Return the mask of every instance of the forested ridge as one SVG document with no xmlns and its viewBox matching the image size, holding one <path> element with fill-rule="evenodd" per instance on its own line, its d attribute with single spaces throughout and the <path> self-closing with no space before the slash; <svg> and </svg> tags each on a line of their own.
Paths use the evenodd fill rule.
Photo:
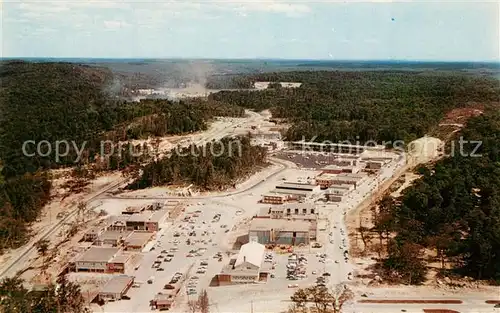
<svg viewBox="0 0 500 313">
<path fill-rule="evenodd" d="M 100 140 L 110 140 L 114 142 L 165 135 L 188 133 L 206 129 L 208 121 L 215 116 L 241 116 L 245 113 L 242 108 L 211 100 L 189 99 L 177 102 L 165 100 L 143 100 L 139 102 L 126 102 L 109 93 L 114 83 L 112 73 L 106 69 L 66 63 L 34 63 L 13 61 L 2 63 L 0 70 L 1 87 L 0 92 L 0 160 L 1 167 L 0 194 L 0 251 L 7 247 L 20 246 L 27 238 L 26 224 L 35 221 L 41 208 L 48 202 L 51 188 L 50 179 L 45 170 L 53 168 L 86 164 L 93 161 L 100 152 Z M 111 156 L 106 169 L 123 169 L 130 165 L 145 160 L 125 154 L 121 157 Z M 54 153 L 56 142 L 64 140 L 70 144 L 68 155 L 56 160 Z M 41 140 L 51 143 L 52 153 L 47 156 L 41 156 L 36 152 L 36 146 Z M 77 155 L 73 142 L 80 148 L 84 146 L 83 158 L 76 165 Z M 23 143 L 30 140 L 34 142 L 25 147 L 28 154 L 36 153 L 32 156 L 24 156 Z M 46 152 L 48 148 L 45 144 L 41 152 Z"/>
<path fill-rule="evenodd" d="M 140 189 L 155 186 L 179 184 L 192 184 L 206 190 L 218 190 L 232 186 L 238 180 L 251 174 L 266 166 L 266 158 L 267 150 L 263 147 L 250 145 L 250 136 L 240 136 L 236 137 L 226 137 L 218 142 L 210 142 L 204 145 L 194 145 L 176 150 L 171 155 L 150 163 L 142 168 L 142 174 L 128 188 L 133 189 Z"/>
<path fill-rule="evenodd" d="M 498 100 L 499 90 L 498 80 L 485 77 L 447 73 L 389 71 L 368 72 L 311 71 L 307 72 L 286 72 L 262 74 L 251 76 L 252 81 L 274 81 L 303 82 L 301 88 L 276 88 L 259 91 L 252 90 L 234 91 L 223 91 L 210 95 L 211 99 L 257 110 L 270 109 L 274 118 L 286 118 L 292 124 L 286 133 L 286 139 L 292 140 L 310 139 L 317 136 L 316 141 L 329 140 L 335 142 L 348 140 L 352 142 L 374 140 L 380 143 L 399 140 L 407 142 L 422 136 L 438 124 L 444 113 L 456 107 L 464 107 L 473 102 L 485 103 Z"/>
<path fill-rule="evenodd" d="M 456 144 L 454 155 L 444 158 L 434 165 L 418 169 L 424 175 L 410 187 L 405 190 L 399 199 L 394 199 L 388 196 L 381 200 L 375 215 L 375 226 L 373 230 L 378 233 L 388 256 L 383 263 L 384 268 L 394 275 L 410 283 L 419 283 L 423 281 L 426 271 L 423 252 L 425 248 L 434 250 L 442 268 L 451 265 L 456 273 L 479 279 L 487 279 L 500 282 L 500 112 L 492 109 L 481 116 L 471 119 L 464 130 L 459 134 L 464 140 L 481 142 L 479 149 L 475 152 L 476 144 L 463 144 L 463 155 Z M 397 233 L 395 237 L 391 239 L 390 233 Z"/>
</svg>

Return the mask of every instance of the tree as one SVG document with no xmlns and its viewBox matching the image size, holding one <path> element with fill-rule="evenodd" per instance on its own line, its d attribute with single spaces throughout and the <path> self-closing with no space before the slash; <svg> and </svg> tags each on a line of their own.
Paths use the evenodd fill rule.
<svg viewBox="0 0 500 313">
<path fill-rule="evenodd" d="M 200 294 L 198 299 L 198 303 L 201 313 L 209 313 L 209 310 L 210 306 L 208 294 L 206 290 L 204 289 L 203 289 Z"/>
<path fill-rule="evenodd" d="M 45 239 L 44 240 L 40 240 L 35 243 L 35 247 L 40 255 L 42 256 L 46 256 L 46 254 L 49 248 L 49 241 Z"/>
<path fill-rule="evenodd" d="M 188 302 L 188 306 L 190 313 L 196 313 L 198 311 L 199 307 L 199 302 L 196 300 L 189 300 Z"/>
</svg>

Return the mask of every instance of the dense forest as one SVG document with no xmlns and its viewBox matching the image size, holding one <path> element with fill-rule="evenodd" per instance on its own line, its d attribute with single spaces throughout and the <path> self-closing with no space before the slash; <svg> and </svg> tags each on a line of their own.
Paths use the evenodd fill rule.
<svg viewBox="0 0 500 313">
<path fill-rule="evenodd" d="M 57 284 L 49 285 L 47 289 L 43 290 L 29 291 L 23 287 L 23 281 L 18 278 L 6 278 L 0 281 L 0 312 L 11 313 L 91 313 L 86 307 L 84 299 L 78 285 L 69 281 L 62 277 L 57 280 Z"/>
<path fill-rule="evenodd" d="M 77 158 L 77 149 L 84 149 L 79 164 L 91 163 L 100 151 L 100 141 L 109 140 L 114 142 L 165 135 L 188 133 L 206 129 L 210 119 L 216 116 L 241 116 L 245 113 L 242 108 L 213 100 L 189 99 L 181 101 L 155 100 L 143 100 L 139 102 L 128 102 L 121 100 L 112 94 L 114 81 L 112 73 L 108 69 L 65 63 L 34 63 L 13 61 L 3 62 L 0 71 L 1 86 L 0 91 L 0 162 L 1 166 L 0 195 L 0 252 L 6 247 L 19 246 L 27 237 L 26 224 L 35 221 L 41 208 L 46 204 L 49 199 L 51 185 L 49 176 L 44 170 L 65 166 L 74 166 Z M 115 155 L 108 162 L 109 166 L 103 169 L 122 169 L 131 164 L 144 161 L 142 158 L 131 158 L 128 154 L 122 158 Z M 69 145 L 67 155 L 56 159 L 55 154 L 57 141 L 67 141 Z M 51 151 L 45 157 L 36 152 L 37 145 L 43 141 L 48 142 L 40 146 L 42 154 Z M 60 145 L 61 155 L 66 153 L 66 145 Z M 31 140 L 27 146 L 22 145 Z"/>
<path fill-rule="evenodd" d="M 386 269 L 409 283 L 418 283 L 424 281 L 426 270 L 423 260 L 424 247 L 436 251 L 437 259 L 443 269 L 448 265 L 456 269 L 455 273 L 479 279 L 488 279 L 500 283 L 500 194 L 498 190 L 500 186 L 500 112 L 492 110 L 470 120 L 460 135 L 464 140 L 481 142 L 479 149 L 475 151 L 477 143 L 463 144 L 462 154 L 457 141 L 454 153 L 431 166 L 419 168 L 419 172 L 423 175 L 415 184 L 405 190 L 399 199 L 394 199 L 388 196 L 381 200 L 375 215 L 375 229 L 389 254 L 383 265 Z M 392 240 L 390 233 L 397 233 Z"/>
<path fill-rule="evenodd" d="M 455 73 L 362 71 L 356 72 L 317 71 L 315 72 L 287 72 L 260 74 L 251 77 L 255 81 L 283 81 L 304 83 L 300 88 L 274 88 L 261 91 L 250 90 L 234 91 L 223 91 L 210 95 L 211 99 L 257 110 L 270 109 L 274 118 L 287 118 L 292 125 L 285 134 L 288 140 L 310 139 L 317 136 L 316 141 L 329 140 L 335 142 L 348 140 L 352 142 L 374 140 L 380 143 L 399 140 L 407 142 L 422 136 L 438 123 L 445 113 L 455 107 L 467 106 L 472 102 L 489 102 L 498 100 L 499 88 L 498 81 L 490 78 Z"/>
<path fill-rule="evenodd" d="M 226 137 L 218 142 L 210 142 L 204 145 L 187 147 L 176 150 L 170 155 L 147 165 L 142 169 L 142 175 L 129 186 L 130 189 L 140 189 L 154 186 L 184 184 L 192 184 L 206 190 L 216 190 L 232 186 L 238 179 L 245 177 L 266 165 L 266 149 L 259 146 L 251 146 L 249 136 L 239 136 L 237 137 Z"/>
</svg>

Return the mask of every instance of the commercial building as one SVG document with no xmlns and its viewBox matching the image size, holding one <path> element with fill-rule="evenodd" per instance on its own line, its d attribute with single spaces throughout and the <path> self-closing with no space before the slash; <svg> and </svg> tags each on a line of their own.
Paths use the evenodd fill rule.
<svg viewBox="0 0 500 313">
<path fill-rule="evenodd" d="M 325 197 L 327 201 L 338 202 L 342 201 L 343 197 L 347 195 L 350 191 L 350 189 L 346 186 L 352 187 L 352 185 L 339 185 L 329 188 L 325 193 Z M 347 187 L 348 188 L 343 188 L 343 187 Z"/>
<path fill-rule="evenodd" d="M 103 233 L 105 228 L 102 226 L 95 226 L 85 233 L 83 237 L 83 241 L 89 242 L 93 242 L 97 240 L 99 236 Z"/>
<path fill-rule="evenodd" d="M 101 272 L 103 273 L 108 272 L 108 263 L 119 253 L 120 249 L 115 247 L 109 248 L 96 247 L 92 247 L 79 255 L 74 261 L 74 269 L 78 272 Z"/>
<path fill-rule="evenodd" d="M 134 283 L 134 276 L 120 275 L 115 277 L 114 277 L 104 285 L 98 294 L 99 299 L 106 301 L 110 301 L 120 300 L 127 292 Z"/>
<path fill-rule="evenodd" d="M 326 189 L 332 187 L 332 186 L 349 184 L 355 187 L 359 185 L 365 178 L 366 180 L 366 175 L 362 174 L 351 174 L 347 173 L 335 174 L 331 174 L 325 173 L 327 174 L 321 174 L 316 177 L 316 182 L 322 189 Z"/>
<path fill-rule="evenodd" d="M 309 244 L 310 240 L 314 238 L 316 234 L 310 231 L 313 223 L 309 221 L 298 219 L 282 219 L 260 218 L 253 218 L 251 222 L 249 233 L 249 241 L 255 241 L 262 244 L 283 244 L 290 245 Z"/>
<path fill-rule="evenodd" d="M 309 198 L 313 195 L 312 191 L 297 190 L 289 189 L 275 189 L 269 194 L 281 194 L 287 197 L 287 201 L 294 201 L 303 200 L 307 198 Z"/>
<path fill-rule="evenodd" d="M 289 197 L 288 196 L 284 194 L 272 193 L 267 193 L 269 194 L 264 194 L 262 197 L 261 203 L 270 204 L 283 204 L 287 201 Z"/>
<path fill-rule="evenodd" d="M 168 216 L 167 211 L 163 210 L 156 211 L 145 211 L 140 214 L 129 215 L 131 216 L 126 220 L 126 228 L 129 230 L 135 230 L 150 231 L 150 232 L 159 230 L 161 224 L 165 222 Z"/>
<path fill-rule="evenodd" d="M 133 231 L 124 241 L 124 245 L 126 250 L 129 251 L 141 251 L 152 238 L 154 236 L 154 232 L 142 231 Z"/>
<path fill-rule="evenodd" d="M 279 191 L 283 190 L 284 191 L 299 191 L 312 192 L 316 192 L 320 189 L 317 185 L 309 183 L 289 182 L 285 182 L 283 183 L 278 185 L 274 188 Z"/>
<path fill-rule="evenodd" d="M 93 246 L 85 251 L 74 259 L 70 264 L 69 267 L 78 272 L 89 272 L 112 273 L 124 273 L 130 265 L 132 259 L 132 255 L 128 253 L 123 253 L 118 247 L 108 247 L 106 248 Z"/>
<path fill-rule="evenodd" d="M 316 219 L 316 205 L 313 203 L 292 203 L 281 206 L 274 206 L 266 208 L 261 208 L 260 212 L 258 213 L 257 217 L 265 218 L 278 219 L 312 219 L 310 220 Z"/>
<path fill-rule="evenodd" d="M 131 231 L 123 230 L 107 230 L 102 233 L 99 236 L 94 242 L 94 245 L 98 245 L 99 246 L 103 245 L 112 246 L 121 246 L 123 242 L 131 233 Z"/>
<path fill-rule="evenodd" d="M 106 219 L 107 229 L 107 230 L 124 231 L 127 229 L 126 221 L 130 218 L 130 215 L 118 215 L 116 216 L 111 216 Z"/>
<path fill-rule="evenodd" d="M 128 269 L 132 267 L 132 254 L 125 252 L 121 251 L 110 260 L 107 264 L 107 273 L 120 273 L 124 274 L 127 270 Z"/>
<path fill-rule="evenodd" d="M 240 250 L 236 259 L 231 260 L 228 266 L 224 267 L 218 277 L 219 285 L 256 283 L 267 276 L 267 273 L 261 273 L 264 258 L 265 246 L 254 241 L 248 243 L 243 245 Z"/>
</svg>

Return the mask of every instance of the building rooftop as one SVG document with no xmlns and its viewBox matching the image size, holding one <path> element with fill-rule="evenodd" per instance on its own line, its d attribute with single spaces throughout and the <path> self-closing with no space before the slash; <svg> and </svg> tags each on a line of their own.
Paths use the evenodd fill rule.
<svg viewBox="0 0 500 313">
<path fill-rule="evenodd" d="M 142 246 L 146 244 L 151 238 L 151 237 L 155 234 L 151 232 L 139 231 L 133 231 L 125 240 L 125 244 L 127 245 L 138 246 Z"/>
<path fill-rule="evenodd" d="M 260 267 L 262 263 L 265 250 L 265 246 L 257 242 L 249 242 L 249 243 L 242 245 L 234 265 L 236 268 L 245 262 L 247 262 L 255 266 Z"/>
<path fill-rule="evenodd" d="M 283 205 L 283 210 L 290 209 L 292 210 L 297 209 L 301 210 L 303 209 L 312 210 L 310 209 L 315 209 L 316 205 L 313 203 L 309 203 L 305 202 L 303 203 L 288 203 Z"/>
<path fill-rule="evenodd" d="M 337 175 L 339 176 L 337 177 L 346 177 L 358 179 L 362 179 L 366 177 L 366 174 L 349 173 L 342 173 Z"/>
<path fill-rule="evenodd" d="M 110 247 L 103 248 L 101 247 L 91 247 L 91 248 L 82 253 L 79 257 L 77 257 L 76 261 L 83 262 L 109 262 L 120 250 L 120 248 Z"/>
<path fill-rule="evenodd" d="M 131 253 L 127 253 L 123 251 L 120 252 L 110 260 L 110 263 L 127 263 L 129 259 L 133 256 Z"/>
<path fill-rule="evenodd" d="M 267 231 L 272 229 L 282 231 L 293 231 L 304 232 L 309 231 L 310 227 L 310 222 L 303 220 L 280 219 L 258 218 L 253 218 L 250 227 L 250 231 Z"/>
<path fill-rule="evenodd" d="M 150 211 L 144 211 L 146 212 L 142 212 L 139 214 L 135 214 L 130 216 L 130 218 L 126 221 L 131 222 L 145 222 L 149 220 L 149 218 L 154 214 Z"/>
<path fill-rule="evenodd" d="M 317 186 L 312 184 L 306 183 L 296 183 L 286 182 L 276 186 L 276 189 L 298 189 L 308 191 L 310 191 L 314 190 Z"/>
<path fill-rule="evenodd" d="M 275 194 L 290 195 L 309 196 L 312 192 L 313 191 L 307 190 L 303 190 L 285 189 L 275 189 L 270 193 Z"/>
<path fill-rule="evenodd" d="M 114 277 L 103 286 L 100 292 L 100 293 L 113 294 L 119 294 L 124 293 L 129 286 L 133 283 L 134 279 L 135 278 L 133 276 L 121 275 Z"/>
<path fill-rule="evenodd" d="M 110 230 L 106 230 L 108 231 L 104 231 L 101 235 L 100 233 L 99 237 L 98 237 L 100 241 L 107 240 L 116 240 L 123 239 L 127 237 L 131 234 L 131 231 L 124 231 Z"/>
<path fill-rule="evenodd" d="M 106 220 L 106 222 L 108 225 L 112 225 L 118 222 L 122 222 L 124 223 L 132 216 L 130 215 L 111 215 L 113 216 L 109 216 Z"/>
</svg>

